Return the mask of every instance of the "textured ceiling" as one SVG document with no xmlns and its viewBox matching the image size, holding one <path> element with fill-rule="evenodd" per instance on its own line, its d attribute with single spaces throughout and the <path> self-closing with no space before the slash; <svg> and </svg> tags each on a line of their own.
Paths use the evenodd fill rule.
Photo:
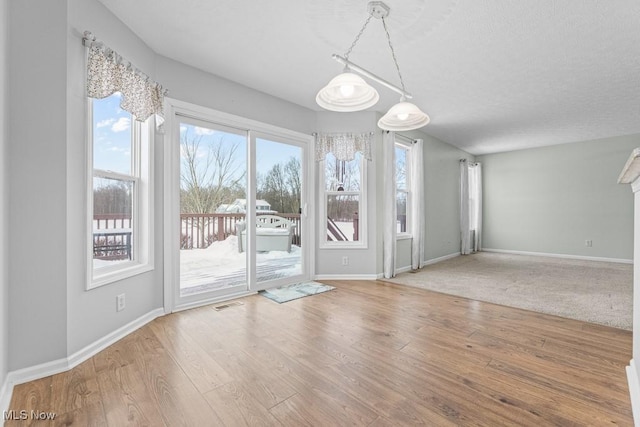
<svg viewBox="0 0 640 427">
<path fill-rule="evenodd" d="M 431 123 L 421 130 L 474 154 L 481 154 L 621 135 L 640 133 L 640 2 L 636 0 L 539 0 L 535 1 L 419 0 L 386 0 L 391 9 L 387 22 L 407 90 L 414 95 L 413 101 L 431 117 Z M 367 17 L 367 1 L 341 0 L 272 0 L 265 2 L 250 0 L 100 0 L 157 53 L 317 111 L 315 93 L 342 69 L 331 57 L 333 53 L 344 54 Z M 392 82 L 399 84 L 381 21 L 373 19 L 350 56 L 355 63 Z M 383 87 L 377 87 L 382 100 L 370 109 L 383 112 L 399 100 L 397 94 Z"/>
</svg>

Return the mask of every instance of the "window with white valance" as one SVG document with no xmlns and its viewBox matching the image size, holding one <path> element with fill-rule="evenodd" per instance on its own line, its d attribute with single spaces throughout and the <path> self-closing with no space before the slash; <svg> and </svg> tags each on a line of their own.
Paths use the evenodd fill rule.
<svg viewBox="0 0 640 427">
<path fill-rule="evenodd" d="M 83 40 L 88 49 L 86 83 L 88 103 L 87 120 L 88 131 L 87 158 L 87 288 L 89 289 L 139 274 L 153 269 L 153 227 L 152 218 L 153 190 L 152 185 L 153 129 L 148 120 L 154 116 L 156 125 L 163 123 L 162 110 L 165 92 L 162 86 L 137 69 L 116 52 L 95 39 L 90 33 L 86 32 Z"/>
<path fill-rule="evenodd" d="M 320 164 L 319 170 L 321 170 L 319 194 L 321 198 L 320 211 L 321 225 L 319 238 L 321 248 L 334 248 L 355 247 L 366 248 L 367 217 L 366 212 L 367 164 L 371 159 L 371 141 L 374 133 L 335 133 L 333 134 L 316 134 L 316 142 L 315 149 L 316 159 Z"/>
</svg>

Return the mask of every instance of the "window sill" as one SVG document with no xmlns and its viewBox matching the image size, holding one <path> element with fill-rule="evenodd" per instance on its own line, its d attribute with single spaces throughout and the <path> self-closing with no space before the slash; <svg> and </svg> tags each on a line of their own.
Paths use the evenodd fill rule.
<svg viewBox="0 0 640 427">
<path fill-rule="evenodd" d="M 118 281 L 124 280 L 153 270 L 154 268 L 152 264 L 137 264 L 126 267 L 112 271 L 107 272 L 94 276 L 92 280 L 90 280 L 87 290 L 93 289 Z"/>
<path fill-rule="evenodd" d="M 396 240 L 407 240 L 412 239 L 412 235 L 410 234 L 397 234 L 396 236 Z"/>
</svg>

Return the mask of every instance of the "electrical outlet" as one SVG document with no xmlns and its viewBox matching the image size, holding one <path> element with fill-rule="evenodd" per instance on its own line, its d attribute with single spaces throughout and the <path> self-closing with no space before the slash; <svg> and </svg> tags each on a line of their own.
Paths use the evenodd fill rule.
<svg viewBox="0 0 640 427">
<path fill-rule="evenodd" d="M 592 243 L 593 243 L 592 240 L 585 240 L 585 244 L 587 247 L 591 247 L 593 246 Z"/>
<path fill-rule="evenodd" d="M 125 308 L 126 303 L 125 300 L 125 295 L 124 293 L 116 296 L 116 309 L 119 313 L 119 311 L 123 311 Z"/>
<path fill-rule="evenodd" d="M 349 260 L 348 256 L 343 256 L 342 259 L 342 264 L 343 266 L 347 266 L 349 264 Z"/>
</svg>

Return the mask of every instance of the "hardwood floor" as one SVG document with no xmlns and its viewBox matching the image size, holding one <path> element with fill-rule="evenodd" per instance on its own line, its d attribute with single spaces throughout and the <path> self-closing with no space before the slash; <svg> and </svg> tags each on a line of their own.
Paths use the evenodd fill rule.
<svg viewBox="0 0 640 427">
<path fill-rule="evenodd" d="M 6 421 L 6 426 L 42 425 L 105 426 L 143 425 L 151 426 L 332 425 L 360 425 L 381 426 L 418 424 L 433 425 L 540 426 L 633 425 L 625 369 L 631 358 L 632 332 L 385 283 L 364 281 L 328 281 L 336 290 L 279 305 L 259 295 L 239 299 L 242 303 L 216 312 L 211 305 L 158 318 L 67 373 L 16 386 L 10 409 L 57 413 L 55 421 Z"/>
</svg>

